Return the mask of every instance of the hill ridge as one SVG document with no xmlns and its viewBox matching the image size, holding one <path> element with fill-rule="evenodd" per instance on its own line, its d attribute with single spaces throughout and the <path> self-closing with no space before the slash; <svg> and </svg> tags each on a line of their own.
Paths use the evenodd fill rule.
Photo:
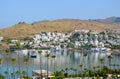
<svg viewBox="0 0 120 79">
<path fill-rule="evenodd" d="M 43 31 L 47 32 L 50 31 L 50 32 L 54 31 L 63 32 L 71 31 L 75 29 L 76 28 L 86 29 L 91 30 L 101 31 L 105 29 L 120 29 L 118 26 L 119 26 L 119 24 L 116 28 L 114 25 L 109 24 L 105 24 L 97 22 L 86 20 L 66 19 L 67 20 L 63 19 L 62 20 L 58 20 L 44 21 L 39 23 L 38 21 L 38 23 L 30 24 L 24 23 L 20 23 L 8 28 L 0 29 L 0 36 L 2 36 L 6 38 L 23 38 L 36 33 L 45 32 Z"/>
</svg>

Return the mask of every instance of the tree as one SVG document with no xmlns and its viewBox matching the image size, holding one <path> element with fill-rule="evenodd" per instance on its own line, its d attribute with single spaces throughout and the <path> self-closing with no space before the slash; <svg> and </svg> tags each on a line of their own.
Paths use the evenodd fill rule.
<svg viewBox="0 0 120 79">
<path fill-rule="evenodd" d="M 54 61 L 54 74 L 55 72 L 55 60 L 56 56 L 54 54 L 52 57 Z"/>
<path fill-rule="evenodd" d="M 11 50 L 7 49 L 6 48 L 5 53 L 7 56 L 7 68 L 6 73 L 7 79 L 8 79 L 9 70 L 8 65 L 8 60 L 10 51 Z"/>
<path fill-rule="evenodd" d="M 2 58 L 0 58 L 0 79 L 2 79 L 2 69 L 1 71 L 2 67 Z"/>
<path fill-rule="evenodd" d="M 74 68 L 72 67 L 71 66 L 70 70 L 74 71 Z M 77 74 L 77 73 L 76 72 L 76 74 Z M 72 75 L 71 76 L 72 78 Z"/>
<path fill-rule="evenodd" d="M 74 44 L 69 42 L 67 45 L 67 48 L 74 48 Z"/>
<path fill-rule="evenodd" d="M 24 62 L 26 66 L 26 70 L 27 76 L 28 78 L 28 72 L 29 60 L 28 58 L 24 58 Z"/>
<path fill-rule="evenodd" d="M 94 78 L 95 76 L 95 72 L 96 66 L 93 66 L 94 74 Z"/>
<path fill-rule="evenodd" d="M 73 68 L 75 69 L 72 70 L 76 72 L 76 76 L 78 76 L 77 69 Z"/>
<path fill-rule="evenodd" d="M 83 65 L 81 64 L 79 65 L 80 69 L 80 72 L 82 72 L 82 69 Z"/>
<path fill-rule="evenodd" d="M 14 73 L 11 73 L 11 77 L 14 78 Z"/>
<path fill-rule="evenodd" d="M 17 79 L 18 77 L 18 76 L 20 73 L 19 69 L 18 71 L 14 72 L 17 74 Z"/>
<path fill-rule="evenodd" d="M 83 65 L 82 64 L 78 65 L 80 66 L 80 71 L 82 77 L 82 69 Z"/>
<path fill-rule="evenodd" d="M 112 60 L 112 57 L 113 59 L 112 55 L 109 55 L 108 58 L 110 70 L 111 73 L 111 68 L 112 62 L 111 64 Z"/>
<path fill-rule="evenodd" d="M 65 68 L 65 71 L 64 76 L 67 77 L 68 75 L 68 68 Z"/>
<path fill-rule="evenodd" d="M 25 76 L 26 75 L 26 71 L 22 71 L 23 76 Z"/>
<path fill-rule="evenodd" d="M 99 60 L 101 64 L 101 69 L 102 71 L 104 60 L 104 58 L 100 58 Z"/>
<path fill-rule="evenodd" d="M 8 79 L 8 71 L 3 72 L 6 74 L 7 79 Z"/>
<path fill-rule="evenodd" d="M 20 78 L 21 76 L 21 72 L 20 65 L 20 61 L 19 54 L 21 46 L 19 42 L 17 42 L 16 45 L 16 47 L 18 51 L 18 62 L 19 74 Z"/>
<path fill-rule="evenodd" d="M 38 52 L 40 56 L 40 67 L 41 79 L 42 77 L 42 64 L 41 55 L 43 52 L 41 50 L 39 51 Z"/>
<path fill-rule="evenodd" d="M 64 46 L 62 43 L 60 46 L 63 50 Z"/>
<path fill-rule="evenodd" d="M 49 68 L 49 62 L 50 54 L 47 53 L 45 56 L 47 59 L 47 79 L 49 74 L 49 72 L 48 74 Z"/>
<path fill-rule="evenodd" d="M 116 67 L 116 64 L 112 64 L 114 70 L 116 70 L 115 65 Z"/>
<path fill-rule="evenodd" d="M 87 53 L 84 53 L 83 57 L 84 55 L 84 69 L 88 68 L 87 67 L 87 63 L 86 65 L 87 62 L 86 61 Z"/>
<path fill-rule="evenodd" d="M 56 71 L 55 74 L 55 78 L 52 79 L 63 79 L 63 75 L 64 77 L 63 72 L 64 71 Z"/>
<path fill-rule="evenodd" d="M 15 71 L 14 67 L 14 63 L 15 65 L 16 58 L 12 58 L 11 60 L 13 65 L 13 79 L 15 79 L 15 74 L 14 69 Z"/>
<path fill-rule="evenodd" d="M 119 67 L 119 64 L 116 64 L 118 70 Z"/>
</svg>

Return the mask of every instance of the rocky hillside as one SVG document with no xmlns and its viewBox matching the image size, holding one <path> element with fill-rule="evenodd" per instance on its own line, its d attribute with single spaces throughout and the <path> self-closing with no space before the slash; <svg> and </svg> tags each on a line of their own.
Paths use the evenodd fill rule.
<svg viewBox="0 0 120 79">
<path fill-rule="evenodd" d="M 91 20 L 93 21 L 102 23 L 109 24 L 116 23 L 120 23 L 120 17 L 108 17 L 110 18 L 100 19 Z"/>
<path fill-rule="evenodd" d="M 57 31 L 62 32 L 71 31 L 75 29 L 76 28 L 87 29 L 92 30 L 101 31 L 105 29 L 114 29 L 112 28 L 116 29 L 120 29 L 119 27 L 114 27 L 114 23 L 113 25 L 109 24 L 100 23 L 100 22 L 80 20 L 76 19 L 61 19 L 57 20 L 51 21 L 46 20 L 46 21 L 37 22 L 30 24 L 23 23 L 19 23 L 15 25 L 8 28 L 0 29 L 0 36 L 3 36 L 5 38 L 23 38 L 33 34 L 42 32 L 47 31 Z M 118 26 L 120 26 L 119 23 Z"/>
</svg>

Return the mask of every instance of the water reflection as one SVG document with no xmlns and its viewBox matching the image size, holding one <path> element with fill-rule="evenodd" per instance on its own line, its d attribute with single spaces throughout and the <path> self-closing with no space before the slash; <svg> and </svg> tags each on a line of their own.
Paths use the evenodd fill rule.
<svg viewBox="0 0 120 79">
<path fill-rule="evenodd" d="M 83 61 L 84 57 L 82 52 L 81 54 L 80 51 L 74 51 L 76 52 L 70 51 L 65 50 L 63 51 L 58 51 L 49 53 L 52 55 L 56 55 L 55 62 L 56 70 L 60 70 L 62 69 L 74 67 L 75 68 L 80 69 L 79 65 L 82 64 L 83 64 L 84 60 Z M 12 72 L 12 63 L 10 59 L 14 57 L 15 59 L 16 57 L 15 70 L 16 72 L 18 69 L 18 59 L 20 63 L 21 71 L 25 70 L 24 56 L 25 57 L 27 57 L 27 54 L 22 51 L 18 52 L 19 51 L 13 51 L 15 52 L 11 52 L 8 58 L 9 60 L 8 59 L 9 65 L 9 72 Z M 107 63 L 108 59 L 107 58 L 108 54 L 102 53 L 88 53 L 86 58 L 86 62 L 87 66 L 96 66 L 100 65 L 99 58 L 104 58 L 105 60 L 105 65 L 108 65 L 108 61 Z M 31 71 L 34 70 L 39 69 L 40 65 L 40 58 L 39 54 L 37 54 L 37 58 L 29 58 L 30 62 L 29 63 L 29 73 L 28 73 L 31 77 L 32 73 Z M 6 71 L 7 60 L 7 56 L 5 54 L 1 53 L 0 52 L 0 56 L 3 60 L 2 68 L 2 72 L 5 76 L 4 71 Z M 41 57 L 42 57 L 42 68 L 45 69 L 46 69 L 46 59 L 45 54 L 47 53 L 43 53 Z M 118 64 L 120 63 L 119 59 L 120 61 L 120 56 L 113 56 L 113 57 L 112 63 L 114 64 Z M 53 71 L 54 67 L 53 63 L 54 64 L 52 57 L 51 59 L 50 57 L 49 62 L 49 70 L 52 71 Z M 18 58 L 18 53 L 19 55 L 19 59 Z"/>
</svg>

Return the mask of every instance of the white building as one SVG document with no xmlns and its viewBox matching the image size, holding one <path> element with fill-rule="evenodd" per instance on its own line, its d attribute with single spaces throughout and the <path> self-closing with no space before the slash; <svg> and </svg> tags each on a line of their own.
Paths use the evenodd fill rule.
<svg viewBox="0 0 120 79">
<path fill-rule="evenodd" d="M 90 31 L 85 29 L 79 29 L 77 28 L 73 31 L 83 33 L 88 33 Z"/>
<path fill-rule="evenodd" d="M 66 38 L 67 40 L 69 36 L 70 38 L 70 34 L 67 34 L 55 32 L 43 32 L 39 34 L 35 34 L 33 38 L 34 39 L 33 42 L 34 40 L 34 45 L 46 46 L 48 46 L 44 44 L 48 44 L 44 42 L 57 43 L 61 43 L 66 41 Z"/>
<path fill-rule="evenodd" d="M 0 44 L 2 42 L 3 38 L 4 37 L 0 37 Z"/>
</svg>

